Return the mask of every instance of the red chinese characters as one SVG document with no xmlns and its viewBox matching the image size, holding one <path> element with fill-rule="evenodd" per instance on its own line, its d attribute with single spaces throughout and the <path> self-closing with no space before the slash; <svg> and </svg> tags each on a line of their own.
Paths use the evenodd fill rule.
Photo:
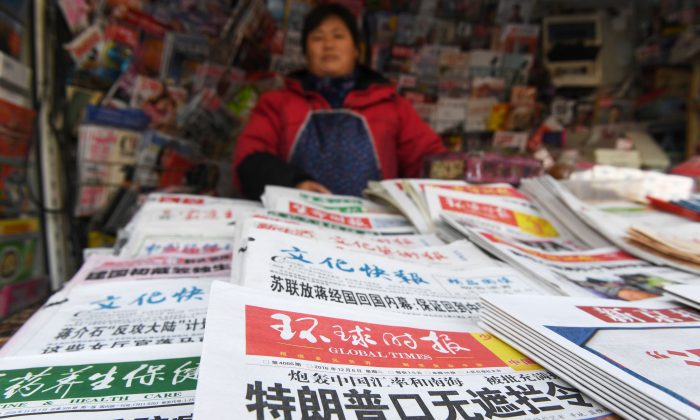
<svg viewBox="0 0 700 420">
<path fill-rule="evenodd" d="M 622 307 L 602 306 L 578 306 L 578 308 L 586 312 L 599 319 L 609 323 L 624 323 L 628 324 L 641 323 L 691 323 L 700 321 L 700 313 L 691 309 L 679 308 L 654 309 Z"/>
<path fill-rule="evenodd" d="M 335 364 L 400 368 L 424 368 L 428 369 L 447 368 L 505 367 L 506 363 L 495 355 L 468 332 L 451 332 L 368 323 L 251 306 L 246 306 L 246 354 L 252 355 L 279 357 Z"/>
</svg>

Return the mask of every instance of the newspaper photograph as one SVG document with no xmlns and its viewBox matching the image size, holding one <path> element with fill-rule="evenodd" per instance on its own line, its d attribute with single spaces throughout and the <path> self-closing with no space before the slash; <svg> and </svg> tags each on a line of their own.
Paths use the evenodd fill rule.
<svg viewBox="0 0 700 420">
<path fill-rule="evenodd" d="M 194 343 L 202 341 L 206 320 L 206 313 L 212 279 L 199 278 L 140 281 L 137 288 L 134 282 L 101 283 L 74 288 L 69 291 L 54 294 L 44 306 L 38 310 L 0 350 L 0 356 L 32 355 L 143 347 L 166 344 Z"/>
<path fill-rule="evenodd" d="M 579 392 L 472 323 L 463 321 L 430 319 L 419 322 L 369 311 L 347 311 L 324 305 L 310 305 L 306 302 L 295 302 L 221 282 L 215 282 L 209 315 L 211 322 L 207 330 L 200 378 L 197 388 L 194 417 L 204 419 L 235 418 L 366 418 L 389 419 L 488 418 L 498 417 L 542 419 L 554 417 L 566 419 L 603 417 L 610 414 Z"/>
<path fill-rule="evenodd" d="M 168 346 L 167 354 L 157 347 L 138 348 L 69 354 L 0 358 L 0 388 L 3 398 L 0 404 L 0 419 L 18 418 L 62 420 L 89 420 L 192 419 L 194 399 L 201 354 L 201 344 L 182 344 L 175 346 Z"/>
<path fill-rule="evenodd" d="M 558 349 L 574 358 L 564 361 L 558 356 L 544 354 L 545 347 L 532 347 L 526 352 L 581 389 L 597 389 L 592 396 L 605 399 L 616 392 L 620 399 L 633 403 L 632 412 L 647 404 L 650 408 L 634 415 L 627 411 L 628 415 L 650 418 L 697 418 L 700 414 L 700 390 L 698 386 L 696 370 L 700 367 L 700 312 L 660 299 L 631 302 L 625 302 L 585 298 L 533 296 L 521 297 L 488 295 L 483 302 L 488 309 L 484 311 L 482 320 L 486 328 L 511 341 L 514 340 L 513 327 L 525 332 L 527 338 L 519 342 L 517 347 L 523 349 L 533 344 L 536 335 L 549 342 L 547 349 Z M 571 366 L 592 366 L 586 374 L 565 373 Z M 616 389 L 600 389 L 600 378 L 612 381 Z M 624 407 L 614 407 L 623 412 Z"/>
<path fill-rule="evenodd" d="M 364 253 L 336 249 L 314 240 L 261 230 L 253 240 L 249 240 L 244 252 L 236 254 L 235 263 L 241 264 L 238 278 L 233 278 L 232 283 L 273 292 L 281 296 L 306 300 L 310 302 L 332 302 L 359 307 L 378 308 L 382 310 L 422 316 L 470 318 L 476 319 L 478 312 L 478 296 L 483 293 L 509 293 L 540 294 L 545 292 L 540 286 L 526 278 L 512 268 L 480 263 L 459 266 L 457 270 L 441 267 L 432 267 L 412 262 Z"/>
</svg>

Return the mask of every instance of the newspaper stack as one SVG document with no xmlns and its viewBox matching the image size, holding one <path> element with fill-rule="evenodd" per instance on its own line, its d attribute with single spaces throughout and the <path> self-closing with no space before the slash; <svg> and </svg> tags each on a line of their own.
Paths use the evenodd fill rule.
<svg viewBox="0 0 700 420">
<path fill-rule="evenodd" d="M 470 185 L 463 181 L 418 179 L 391 179 L 377 182 L 372 180 L 363 194 L 394 207 L 410 220 L 418 232 L 423 233 L 435 232 L 435 228 L 424 194 L 424 190 L 426 186 L 438 187 L 450 189 L 455 188 L 464 188 Z"/>
<path fill-rule="evenodd" d="M 118 255 L 127 258 L 146 257 L 161 254 L 183 253 L 190 255 L 199 255 L 233 251 L 235 228 L 237 223 L 245 219 L 250 215 L 265 212 L 259 202 L 183 194 L 154 193 L 149 195 L 145 202 L 130 221 L 120 233 Z"/>
<path fill-rule="evenodd" d="M 151 194 L 123 232 L 119 255 L 93 253 L 70 282 L 44 305 L 0 351 L 0 388 L 5 389 L 0 418 L 19 416 L 58 419 L 192 419 L 197 400 L 197 418 L 220 418 L 243 414 L 250 417 L 323 418 L 447 418 L 451 416 L 535 418 L 589 418 L 610 415 L 584 395 L 475 325 L 480 309 L 479 296 L 485 293 L 543 295 L 550 292 L 511 268 L 490 258 L 472 243 L 462 240 L 446 244 L 434 234 L 416 234 L 407 220 L 365 200 L 270 187 L 264 201 L 273 211 L 252 202 L 176 194 Z"/>
<path fill-rule="evenodd" d="M 593 299 L 538 296 L 489 296 L 482 298 L 481 326 L 595 399 L 602 405 L 627 418 L 644 419 L 696 419 L 700 417 L 700 384 L 697 380 L 697 370 L 700 365 L 700 313 L 660 300 L 649 300 L 641 302 L 622 302 Z"/>
<path fill-rule="evenodd" d="M 425 196 L 431 218 L 435 222 L 444 221 L 444 216 L 451 215 L 463 226 L 484 229 L 498 233 L 506 234 L 524 239 L 546 239 L 555 238 L 565 241 L 575 242 L 573 237 L 566 229 L 547 217 L 527 196 L 508 184 L 487 184 L 461 189 L 452 189 L 429 187 L 425 187 Z"/>
<path fill-rule="evenodd" d="M 463 230 L 473 242 L 507 262 L 525 275 L 540 282 L 556 294 L 572 296 L 594 296 L 611 299 L 636 300 L 657 297 L 663 294 L 664 286 L 675 284 L 696 284 L 700 282 L 694 274 L 664 266 L 657 266 L 614 247 L 599 248 L 586 250 L 577 249 L 569 243 L 554 239 L 527 240 L 503 234 L 498 234 L 481 229 L 464 228 L 450 214 L 444 217 L 451 224 Z"/>
<path fill-rule="evenodd" d="M 169 262 L 157 256 L 130 264 L 129 260 L 116 257 L 93 256 L 88 261 L 89 268 L 82 270 L 73 279 L 70 286 L 52 296 L 3 347 L 0 353 L 0 386 L 4 391 L 0 417 L 23 417 L 75 420 L 111 420 L 121 418 L 191 418 L 210 293 L 210 284 L 216 276 L 210 274 L 229 275 L 228 270 L 218 268 L 228 266 L 230 252 L 224 261 L 213 259 L 201 263 L 200 258 L 188 256 L 169 256 Z M 188 277 L 175 273 L 189 271 Z"/>
<path fill-rule="evenodd" d="M 542 176 L 542 177 L 523 179 L 521 183 L 521 189 L 539 205 L 541 209 L 546 209 L 548 215 L 556 220 L 562 225 L 582 244 L 589 248 L 598 248 L 607 247 L 613 245 L 599 233 L 582 221 L 578 214 L 567 204 L 566 199 L 572 194 L 560 185 L 557 180 L 549 176 Z"/>
<path fill-rule="evenodd" d="M 595 418 L 609 414 L 605 409 L 469 321 L 410 317 L 366 311 L 349 310 L 332 305 L 296 301 L 216 281 L 213 288 L 200 375 L 197 387 L 194 419 L 237 418 L 366 418 L 389 419 L 486 418 L 497 417 L 543 419 L 555 415 L 567 418 Z"/>
<path fill-rule="evenodd" d="M 525 275 L 540 283 L 553 294 L 576 295 L 582 293 L 580 288 L 557 276 L 541 275 L 542 266 L 535 269 L 512 252 L 512 248 L 523 247 L 533 252 L 580 251 L 585 248 L 569 232 L 546 215 L 526 196 L 510 185 L 496 184 L 492 185 L 471 186 L 460 190 L 453 189 L 426 187 L 425 193 L 431 216 L 435 220 L 440 220 L 451 229 L 480 247 L 518 269 Z M 503 246 L 508 243 L 513 246 Z"/>
<path fill-rule="evenodd" d="M 618 190 L 601 190 L 589 181 L 568 184 L 568 188 L 575 188 L 585 199 L 580 199 L 559 182 L 540 182 L 541 186 L 557 196 L 579 220 L 593 229 L 615 246 L 637 257 L 658 265 L 665 265 L 700 275 L 700 264 L 680 258 L 671 253 L 663 253 L 648 247 L 648 239 L 644 246 L 638 245 L 638 241 L 628 241 L 630 229 L 640 229 L 650 232 L 679 232 L 689 226 L 687 219 L 673 214 L 654 210 L 647 205 L 635 203 L 617 195 Z M 627 185 L 633 192 L 626 195 L 637 197 L 644 193 L 669 199 L 681 198 L 689 194 L 689 190 L 685 187 L 689 178 L 674 176 L 670 178 L 651 178 L 654 182 L 641 182 L 640 187 L 635 189 L 631 187 L 633 181 L 618 181 L 622 185 Z M 540 191 L 531 184 L 530 191 Z M 639 238 L 639 234 L 633 237 Z"/>
<path fill-rule="evenodd" d="M 696 266 L 700 267 L 700 224 L 696 223 L 687 223 L 680 226 L 674 226 L 669 228 L 653 229 L 641 226 L 634 225 L 629 228 L 627 238 L 631 242 L 636 245 L 651 252 L 664 255 L 666 257 L 687 262 Z"/>
<path fill-rule="evenodd" d="M 667 296 L 676 301 L 699 310 L 700 310 L 700 286 L 696 285 L 671 285 L 664 288 Z"/>
<path fill-rule="evenodd" d="M 132 258 L 121 256 L 96 254 L 89 257 L 73 279 L 47 301 L 0 350 L 0 386 L 4 391 L 0 417 L 29 416 L 33 418 L 111 420 L 118 418 L 192 419 L 194 398 L 212 280 L 230 280 L 232 251 L 212 245 L 211 233 L 243 217 L 241 209 L 260 209 L 252 203 L 176 194 L 152 194 L 127 229 L 129 239 L 142 238 L 138 246 L 128 243 L 126 249 L 148 251 L 149 256 Z M 169 235 L 187 245 L 180 247 L 169 244 L 158 249 L 141 234 L 149 228 L 157 235 Z M 199 225 L 198 234 L 186 233 L 192 225 Z"/>
</svg>

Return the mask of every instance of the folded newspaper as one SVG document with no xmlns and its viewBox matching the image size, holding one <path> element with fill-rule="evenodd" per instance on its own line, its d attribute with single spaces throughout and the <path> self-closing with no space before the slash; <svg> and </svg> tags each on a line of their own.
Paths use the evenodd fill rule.
<svg viewBox="0 0 700 420">
<path fill-rule="evenodd" d="M 589 296 L 626 300 L 636 300 L 662 296 L 665 286 L 675 284 L 700 284 L 700 280 L 694 274 L 668 267 L 655 265 L 631 255 L 617 248 L 611 247 L 583 250 L 572 249 L 568 244 L 554 239 L 526 240 L 462 226 L 449 215 L 444 215 L 445 220 L 451 225 L 456 227 L 475 243 L 497 256 L 529 277 L 540 282 L 557 294 L 573 296 Z"/>
<path fill-rule="evenodd" d="M 700 383 L 697 379 L 700 366 L 700 312 L 659 299 L 633 302 L 627 302 L 567 297 L 537 296 L 503 296 L 490 295 L 482 297 L 481 326 L 595 399 L 602 405 L 627 418 L 644 419 L 696 419 L 700 417 Z"/>
<path fill-rule="evenodd" d="M 283 232 L 259 228 L 249 235 L 247 243 L 235 254 L 231 282 L 253 288 L 268 290 L 287 298 L 319 303 L 336 303 L 355 308 L 373 308 L 413 315 L 470 318 L 475 319 L 478 313 L 478 297 L 481 293 L 538 294 L 548 293 L 535 282 L 529 280 L 513 269 L 496 263 L 484 263 L 482 251 L 472 254 L 472 245 L 462 248 L 459 243 L 428 251 L 404 250 L 386 247 L 387 251 L 403 254 L 404 258 L 399 258 L 345 249 L 299 235 L 295 231 Z M 436 264 L 440 261 L 449 261 L 450 265 Z"/>
<path fill-rule="evenodd" d="M 585 192 L 580 194 L 585 198 L 579 198 L 570 191 L 560 182 L 551 182 L 546 182 L 548 190 L 558 197 L 580 221 L 588 225 L 612 244 L 637 257 L 659 265 L 665 265 L 695 274 L 700 274 L 700 264 L 683 259 L 656 249 L 656 245 L 650 247 L 647 242 L 641 246 L 639 241 L 632 241 L 628 240 L 630 229 L 641 229 L 647 232 L 676 233 L 676 237 L 688 224 L 687 219 L 668 213 L 657 211 L 646 205 L 624 200 L 615 194 L 588 200 Z M 663 178 L 661 185 L 654 184 L 653 188 L 644 186 L 656 194 L 661 196 L 660 189 L 668 189 L 668 194 L 674 197 L 687 190 L 687 177 L 677 177 L 684 178 L 680 193 L 677 186 L 669 185 L 668 178 Z M 620 180 L 623 184 L 622 189 L 626 181 Z M 698 231 L 695 227 L 692 231 Z"/>
<path fill-rule="evenodd" d="M 546 210 L 549 217 L 555 219 L 560 225 L 565 226 L 568 231 L 583 245 L 587 248 L 599 248 L 611 246 L 613 244 L 594 229 L 586 224 L 574 210 L 566 204 L 562 196 L 572 194 L 555 179 L 548 175 L 542 177 L 522 179 L 520 189 L 528 195 L 541 209 Z"/>
<path fill-rule="evenodd" d="M 652 252 L 659 253 L 671 258 L 684 261 L 696 265 L 700 268 L 700 224 L 696 223 L 687 223 L 679 226 L 675 226 L 653 229 L 641 226 L 633 225 L 628 229 L 627 236 L 627 240 L 635 244 Z"/>
<path fill-rule="evenodd" d="M 133 347 L 161 347 L 165 345 L 202 342 L 206 322 L 206 313 L 210 295 L 211 278 L 182 278 L 176 279 L 139 281 L 137 285 L 132 281 L 108 282 L 87 284 L 54 294 L 22 327 L 0 350 L 0 356 L 38 355 L 43 354 L 86 352 Z"/>
<path fill-rule="evenodd" d="M 393 214 L 391 209 L 357 197 L 314 193 L 295 189 L 267 185 L 261 198 L 269 215 L 280 218 L 358 234 L 383 235 L 410 234 L 415 232 L 409 221 L 400 215 Z"/>
<path fill-rule="evenodd" d="M 231 252 L 233 248 L 236 223 L 241 222 L 254 214 L 261 214 L 265 211 L 258 202 L 181 194 L 171 194 L 155 193 L 149 195 L 144 203 L 124 229 L 119 233 L 119 255 L 126 258 L 145 257 L 162 254 L 209 255 L 222 252 Z"/>
<path fill-rule="evenodd" d="M 532 201 L 515 189 L 502 187 L 489 189 L 490 193 L 448 190 L 443 188 L 426 187 L 425 194 L 431 217 L 435 223 L 442 222 L 443 215 L 450 215 L 464 225 L 524 239 L 533 239 L 556 238 L 567 241 L 575 242 L 574 237 L 565 229 L 546 217 Z"/>
<path fill-rule="evenodd" d="M 452 189 L 468 188 L 473 187 L 464 181 L 446 180 L 418 179 L 391 179 L 377 182 L 370 182 L 364 194 L 369 197 L 373 197 L 394 207 L 407 217 L 419 232 L 423 233 L 434 232 L 435 227 L 428 208 L 424 193 L 424 189 L 428 186 Z"/>
<path fill-rule="evenodd" d="M 0 418 L 21 418 L 61 420 L 192 419 L 195 392 L 202 345 L 198 343 L 170 346 L 165 353 L 159 347 L 136 348 L 69 354 L 0 358 L 0 387 L 3 391 L 0 407 Z"/>
<path fill-rule="evenodd" d="M 462 320 L 430 319 L 420 320 L 370 311 L 342 310 L 334 306 L 292 300 L 216 281 L 213 289 L 199 381 L 197 387 L 194 417 L 198 419 L 251 418 L 364 418 L 387 419 L 490 418 L 497 417 L 543 419 L 553 417 L 571 419 L 604 417 L 610 413 L 573 388 L 533 363 L 472 323 Z"/>
</svg>

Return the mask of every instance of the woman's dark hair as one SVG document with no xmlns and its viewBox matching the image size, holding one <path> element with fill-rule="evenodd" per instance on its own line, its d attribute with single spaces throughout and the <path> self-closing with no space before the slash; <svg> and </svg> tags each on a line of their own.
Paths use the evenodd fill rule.
<svg viewBox="0 0 700 420">
<path fill-rule="evenodd" d="M 301 43 L 302 51 L 306 54 L 306 42 L 310 33 L 323 23 L 328 17 L 337 17 L 341 19 L 351 34 L 355 46 L 358 47 L 359 43 L 359 33 L 355 16 L 345 7 L 339 4 L 328 3 L 317 6 L 306 15 L 303 25 Z"/>
</svg>

